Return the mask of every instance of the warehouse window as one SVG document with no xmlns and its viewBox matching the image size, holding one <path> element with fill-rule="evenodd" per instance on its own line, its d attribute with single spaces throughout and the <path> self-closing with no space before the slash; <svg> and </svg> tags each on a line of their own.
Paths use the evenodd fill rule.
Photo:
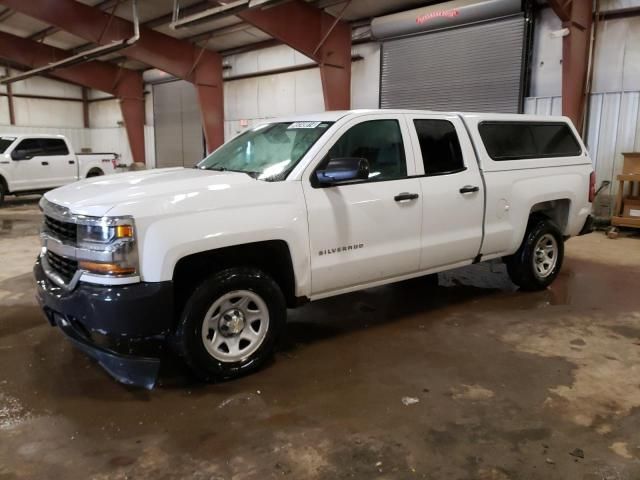
<svg viewBox="0 0 640 480">
<path fill-rule="evenodd" d="M 52 156 L 59 155 L 68 155 L 69 151 L 67 146 L 64 140 L 60 139 L 48 139 L 44 138 L 46 139 L 41 139 L 41 144 L 44 151 L 44 155 Z"/>
<path fill-rule="evenodd" d="M 553 123 L 541 122 L 521 122 L 492 121 L 479 124 L 479 131 L 486 149 L 491 158 L 496 161 L 526 159 L 550 157 L 567 157 L 581 155 L 582 150 L 572 131 L 566 123 L 560 122 Z"/>
<path fill-rule="evenodd" d="M 426 176 L 441 175 L 459 172 L 465 169 L 461 150 L 457 134 L 454 126 L 451 122 L 444 120 L 439 120 L 426 119 L 422 120 L 414 120 L 414 123 L 420 146 Z"/>
<path fill-rule="evenodd" d="M 329 152 L 326 162 L 330 159 L 351 157 L 364 158 L 369 162 L 370 180 L 387 180 L 403 178 L 407 176 L 406 160 L 402 135 L 398 121 L 391 119 L 387 120 L 373 120 L 360 123 L 349 129 L 336 143 Z"/>
</svg>

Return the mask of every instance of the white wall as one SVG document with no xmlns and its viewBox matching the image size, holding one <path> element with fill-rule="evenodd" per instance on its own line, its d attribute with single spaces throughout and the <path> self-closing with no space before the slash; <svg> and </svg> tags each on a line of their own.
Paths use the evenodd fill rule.
<svg viewBox="0 0 640 480">
<path fill-rule="evenodd" d="M 83 124 L 83 110 L 81 101 L 70 101 L 26 98 L 14 97 L 14 107 L 16 126 L 41 126 L 56 125 L 60 127 L 70 127 L 81 128 Z M 26 94 L 33 95 L 62 97 L 80 100 L 82 96 L 81 88 L 64 82 L 60 82 L 41 77 L 34 77 L 11 84 L 14 95 Z M 0 105 L 0 125 L 9 125 L 10 121 L 9 116 L 8 99 L 3 96 Z M 0 91 L 6 94 L 7 86 L 0 86 Z M 10 75 L 20 73 L 14 70 L 9 70 Z"/>
<path fill-rule="evenodd" d="M 589 112 L 586 135 L 586 143 L 594 163 L 598 185 L 604 180 L 611 181 L 611 186 L 603 192 L 603 202 L 599 214 L 608 215 L 612 207 L 612 197 L 617 192 L 618 184 L 615 179 L 622 169 L 623 152 L 640 151 L 640 17 L 631 17 L 600 22 L 594 56 L 592 93 L 589 100 Z M 562 42 L 549 38 L 549 32 L 558 29 L 559 23 L 551 9 L 545 9 L 537 20 L 532 79 L 532 97 L 525 100 L 525 113 L 552 114 L 561 114 L 561 77 L 555 68 L 549 68 L 548 59 L 553 63 L 562 56 Z M 602 2 L 603 11 L 640 5 L 640 0 L 611 0 Z M 543 66 L 539 63 L 541 59 L 546 59 Z"/>
<path fill-rule="evenodd" d="M 226 81 L 224 85 L 225 117 L 225 139 L 229 138 L 243 130 L 241 121 L 247 121 L 249 125 L 268 118 L 325 111 L 319 68 L 313 68 L 292 72 L 235 80 Z M 310 59 L 287 46 L 283 45 L 226 57 L 224 63 L 232 68 L 225 70 L 225 76 L 230 77 L 314 63 Z M 354 46 L 352 53 L 365 58 L 352 63 L 352 108 L 377 108 L 379 101 L 379 46 L 374 43 Z"/>
<path fill-rule="evenodd" d="M 123 163 L 129 164 L 133 162 L 125 128 L 121 126 L 122 120 L 119 103 L 116 99 L 89 103 L 90 128 L 85 130 L 82 101 L 49 100 L 13 97 L 16 125 L 11 127 L 8 109 L 8 99 L 0 96 L 0 132 L 13 133 L 48 133 L 65 135 L 71 142 L 75 150 L 88 149 L 95 152 L 114 152 L 119 154 Z M 42 77 L 33 77 L 13 84 L 13 94 L 42 95 L 82 99 L 82 88 L 65 82 L 60 82 Z M 155 151 L 153 134 L 152 103 L 151 93 L 145 96 L 146 122 L 145 133 L 146 159 L 148 165 L 155 166 Z M 89 99 L 110 97 L 106 93 L 90 90 Z M 0 92 L 6 92 L 6 86 L 0 86 Z"/>
<path fill-rule="evenodd" d="M 535 23 L 534 40 L 531 63 L 532 67 L 531 78 L 531 89 L 530 96 L 535 97 L 549 97 L 561 95 L 562 66 L 562 37 L 553 36 L 552 33 L 562 29 L 562 22 L 550 7 L 541 11 Z"/>
</svg>

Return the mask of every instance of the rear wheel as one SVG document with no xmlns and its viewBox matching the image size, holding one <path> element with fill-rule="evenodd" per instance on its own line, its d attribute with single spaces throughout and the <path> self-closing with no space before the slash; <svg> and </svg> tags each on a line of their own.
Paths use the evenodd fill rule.
<svg viewBox="0 0 640 480">
<path fill-rule="evenodd" d="M 286 306 L 284 297 L 279 287 L 273 279 L 258 269 L 242 267 L 226 269 L 211 276 L 198 287 L 186 303 L 173 341 L 178 352 L 198 377 L 206 381 L 230 379 L 252 372 L 265 363 L 273 353 L 275 345 L 286 319 Z"/>
<path fill-rule="evenodd" d="M 6 193 L 6 188 L 1 178 L 0 181 L 0 206 L 2 206 L 4 202 L 5 196 L 7 192 Z"/>
<path fill-rule="evenodd" d="M 561 268 L 564 254 L 564 241 L 560 232 L 556 226 L 547 219 L 531 219 L 522 244 L 516 253 L 506 260 L 507 268 L 510 277 L 513 282 L 524 290 L 532 291 L 545 289 L 555 280 Z"/>
</svg>

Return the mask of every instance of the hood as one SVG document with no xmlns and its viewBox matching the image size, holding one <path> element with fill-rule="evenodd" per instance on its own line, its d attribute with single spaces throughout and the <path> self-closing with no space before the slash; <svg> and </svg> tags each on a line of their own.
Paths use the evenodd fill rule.
<svg viewBox="0 0 640 480">
<path fill-rule="evenodd" d="M 193 192 L 223 190 L 239 185 L 259 182 L 246 174 L 235 172 L 224 172 L 179 168 L 168 168 L 126 173 L 120 173 L 88 179 L 73 183 L 46 193 L 45 198 L 53 203 L 67 207 L 75 214 L 94 216 L 103 216 L 117 206 L 137 203 L 142 200 L 146 202 L 156 200 L 163 202 L 193 194 Z"/>
</svg>

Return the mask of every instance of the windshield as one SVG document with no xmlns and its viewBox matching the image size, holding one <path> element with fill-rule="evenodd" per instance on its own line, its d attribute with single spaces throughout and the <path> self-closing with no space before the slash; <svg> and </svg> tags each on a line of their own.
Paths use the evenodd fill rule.
<svg viewBox="0 0 640 480">
<path fill-rule="evenodd" d="M 291 170 L 322 135 L 331 126 L 332 122 L 307 121 L 264 124 L 249 130 L 225 144 L 200 162 L 196 167 L 203 169 L 244 172 L 257 179 L 271 181 L 283 181 Z"/>
<path fill-rule="evenodd" d="M 9 146 L 15 141 L 15 137 L 0 137 L 0 153 L 4 153 Z"/>
</svg>

